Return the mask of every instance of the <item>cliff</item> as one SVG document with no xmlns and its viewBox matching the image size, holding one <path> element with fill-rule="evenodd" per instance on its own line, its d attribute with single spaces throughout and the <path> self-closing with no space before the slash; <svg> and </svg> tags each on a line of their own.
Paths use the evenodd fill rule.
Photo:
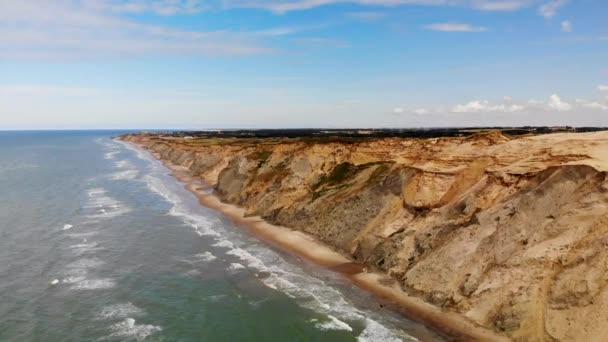
<svg viewBox="0 0 608 342">
<path fill-rule="evenodd" d="M 404 291 L 446 310 L 458 313 L 479 325 L 520 341 L 599 341 L 608 336 L 608 219 L 608 132 L 566 133 L 517 137 L 508 137 L 496 131 L 462 138 L 407 139 L 403 138 L 353 139 L 281 139 L 215 138 L 193 139 L 147 134 L 126 135 L 122 138 L 159 154 L 160 158 L 182 166 L 212 185 L 222 200 L 245 208 L 248 215 L 259 215 L 269 222 L 311 234 L 356 261 L 387 273 L 398 282 Z"/>
</svg>

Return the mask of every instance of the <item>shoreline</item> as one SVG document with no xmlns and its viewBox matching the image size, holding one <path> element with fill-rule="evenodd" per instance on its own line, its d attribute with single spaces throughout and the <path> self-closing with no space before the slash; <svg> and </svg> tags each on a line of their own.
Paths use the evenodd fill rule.
<svg viewBox="0 0 608 342">
<path fill-rule="evenodd" d="M 387 275 L 376 271 L 368 271 L 364 265 L 354 263 L 348 258 L 310 235 L 284 227 L 270 224 L 258 216 L 245 217 L 245 210 L 235 205 L 222 202 L 219 197 L 207 191 L 213 188 L 203 185 L 187 168 L 162 159 L 159 154 L 151 151 L 140 145 L 132 142 L 124 142 L 149 153 L 171 171 L 171 175 L 179 181 L 185 184 L 185 188 L 197 197 L 201 205 L 220 212 L 262 240 L 280 249 L 302 258 L 318 266 L 326 268 L 345 277 L 359 288 L 370 293 L 382 304 L 384 303 L 408 319 L 423 325 L 451 340 L 458 341 L 511 341 L 508 338 L 485 328 L 479 326 L 457 313 L 443 311 L 439 308 L 423 301 L 419 298 L 410 296 L 401 289 L 396 281 Z"/>
</svg>

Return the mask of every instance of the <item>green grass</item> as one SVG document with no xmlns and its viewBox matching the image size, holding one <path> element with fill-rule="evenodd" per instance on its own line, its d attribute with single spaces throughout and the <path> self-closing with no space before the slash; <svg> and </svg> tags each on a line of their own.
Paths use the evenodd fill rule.
<svg viewBox="0 0 608 342">
<path fill-rule="evenodd" d="M 258 163 L 257 167 L 260 168 L 265 164 L 268 159 L 272 154 L 272 151 L 268 150 L 262 150 L 264 151 L 259 151 L 257 154 Z"/>
</svg>

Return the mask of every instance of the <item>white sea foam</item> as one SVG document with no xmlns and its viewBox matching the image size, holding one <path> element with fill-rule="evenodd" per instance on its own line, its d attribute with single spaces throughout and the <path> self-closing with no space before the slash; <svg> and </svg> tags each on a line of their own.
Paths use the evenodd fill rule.
<svg viewBox="0 0 608 342">
<path fill-rule="evenodd" d="M 74 254 L 79 255 L 87 254 L 102 250 L 104 250 L 104 248 L 98 245 L 98 243 L 93 242 L 91 243 L 83 243 L 71 245 L 69 247 L 72 251 Z"/>
<path fill-rule="evenodd" d="M 201 261 L 206 262 L 212 261 L 217 259 L 217 257 L 211 253 L 207 251 L 208 252 L 200 253 L 195 255 L 196 259 Z"/>
<path fill-rule="evenodd" d="M 132 163 L 130 161 L 126 160 L 121 160 L 114 163 L 117 168 L 130 169 L 134 169 L 134 167 Z"/>
<path fill-rule="evenodd" d="M 226 254 L 235 256 L 245 262 L 248 267 L 255 269 L 259 271 L 264 271 L 268 269 L 261 260 L 252 255 L 252 254 L 241 248 L 236 248 L 227 252 Z"/>
<path fill-rule="evenodd" d="M 86 279 L 76 283 L 71 286 L 71 289 L 76 290 L 91 290 L 108 289 L 112 288 L 116 285 L 113 279 L 103 278 L 101 279 Z"/>
<path fill-rule="evenodd" d="M 125 170 L 127 171 L 122 171 L 110 174 L 109 178 L 113 180 L 132 180 L 136 178 L 137 178 L 138 174 L 139 174 L 137 170 Z"/>
<path fill-rule="evenodd" d="M 74 225 L 69 224 L 66 224 L 64 225 L 62 230 L 68 230 L 74 227 L 72 226 Z"/>
<path fill-rule="evenodd" d="M 69 246 L 70 249 L 78 253 L 84 253 L 92 251 L 96 251 L 104 248 L 100 247 L 98 243 L 94 242 L 88 242 L 86 243 L 82 242 L 84 243 L 80 243 L 74 244 Z"/>
<path fill-rule="evenodd" d="M 102 188 L 92 188 L 87 191 L 88 196 L 91 197 L 102 195 L 106 193 L 108 191 Z"/>
<path fill-rule="evenodd" d="M 414 342 L 419 340 L 411 336 L 403 336 L 404 339 L 398 337 L 384 326 L 379 323 L 375 321 L 370 319 L 366 319 L 365 329 L 361 332 L 357 338 L 358 342 L 374 342 L 378 341 L 389 342 L 402 342 L 405 338 L 405 340 Z"/>
<path fill-rule="evenodd" d="M 124 319 L 130 317 L 135 317 L 143 314 L 143 310 L 137 307 L 130 302 L 128 303 L 124 303 L 105 306 L 99 314 L 98 317 L 100 319 Z"/>
<path fill-rule="evenodd" d="M 80 239 L 82 238 L 94 236 L 98 234 L 98 232 L 94 231 L 90 231 L 92 232 L 74 233 L 66 234 L 65 236 L 76 239 Z"/>
<path fill-rule="evenodd" d="M 110 160 L 114 159 L 114 156 L 118 153 L 120 152 L 118 151 L 110 151 L 112 152 L 108 152 L 104 154 L 104 159 Z"/>
<path fill-rule="evenodd" d="M 231 263 L 227 269 L 230 271 L 236 271 L 240 270 L 245 269 L 245 266 L 241 265 L 243 264 L 235 263 Z"/>
<path fill-rule="evenodd" d="M 222 299 L 227 297 L 228 296 L 224 294 L 221 294 L 217 295 L 212 295 L 205 297 L 204 296 L 204 300 L 212 302 L 216 302 L 221 300 Z"/>
<path fill-rule="evenodd" d="M 125 338 L 134 339 L 138 341 L 142 341 L 152 334 L 162 331 L 162 328 L 158 326 L 141 324 L 137 325 L 135 319 L 131 318 L 126 318 L 125 320 L 112 326 L 111 329 L 113 332 L 111 337 L 120 337 Z"/>
<path fill-rule="evenodd" d="M 107 219 L 123 215 L 130 212 L 132 210 L 119 201 L 107 195 L 107 190 L 100 188 L 94 188 L 87 191 L 89 199 L 86 206 L 84 208 L 91 212 L 87 217 L 90 219 Z"/>
<path fill-rule="evenodd" d="M 58 284 L 59 282 L 59 280 L 57 279 L 55 279 L 51 281 L 50 284 L 53 285 L 53 286 Z"/>
<path fill-rule="evenodd" d="M 73 284 L 72 288 L 83 289 L 88 289 L 100 285 L 104 284 L 97 281 L 99 280 L 88 281 L 87 276 L 90 268 L 96 268 L 104 264 L 104 262 L 96 258 L 84 258 L 73 262 L 67 265 L 66 270 L 61 273 L 65 276 L 62 280 L 62 283 L 67 284 Z M 106 278 L 101 280 L 107 280 Z"/>
<path fill-rule="evenodd" d="M 99 259 L 95 258 L 84 258 L 75 261 L 67 265 L 68 270 L 69 269 L 82 269 L 86 270 L 91 268 L 95 268 L 104 265 L 104 262 Z"/>
<path fill-rule="evenodd" d="M 70 276 L 65 278 L 62 281 L 62 283 L 69 284 L 73 284 L 81 282 L 87 279 L 86 278 L 85 276 Z"/>
<path fill-rule="evenodd" d="M 134 147 L 131 145 L 122 141 L 118 140 L 114 140 L 114 142 L 131 151 L 135 152 L 136 155 L 139 159 L 144 160 L 153 163 L 159 163 L 148 151 L 138 148 Z"/>
<path fill-rule="evenodd" d="M 228 248 L 232 248 L 234 247 L 233 243 L 227 240 L 223 239 L 219 241 L 211 245 L 211 246 L 215 247 Z"/>
<path fill-rule="evenodd" d="M 197 215 L 187 210 L 184 205 L 182 198 L 169 189 L 159 178 L 147 174 L 143 179 L 146 183 L 149 189 L 160 195 L 172 205 L 169 214 L 173 216 L 181 218 L 184 222 L 192 227 L 196 231 L 199 236 L 220 236 L 220 233 L 212 228 L 211 229 L 212 223 L 208 217 Z"/>
<path fill-rule="evenodd" d="M 352 327 L 346 323 L 342 321 L 331 315 L 327 315 L 328 321 L 317 322 L 315 323 L 315 327 L 319 329 L 324 331 L 331 330 L 339 330 L 352 331 Z"/>
</svg>

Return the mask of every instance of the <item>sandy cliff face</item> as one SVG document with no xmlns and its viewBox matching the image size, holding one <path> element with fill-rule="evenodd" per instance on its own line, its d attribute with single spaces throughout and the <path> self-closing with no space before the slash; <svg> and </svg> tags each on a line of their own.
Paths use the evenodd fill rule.
<svg viewBox="0 0 608 342">
<path fill-rule="evenodd" d="M 608 132 L 579 134 L 555 134 L 511 139 L 496 132 L 465 138 L 413 139 L 386 139 L 350 141 L 252 140 L 160 138 L 155 136 L 135 135 L 123 137 L 160 154 L 161 158 L 186 167 L 214 186 L 223 201 L 243 206 L 249 215 L 260 215 L 270 222 L 309 233 L 357 260 L 389 273 L 405 291 L 438 306 L 461 314 L 480 325 L 521 341 L 603 341 L 608 335 L 608 190 Z"/>
</svg>

